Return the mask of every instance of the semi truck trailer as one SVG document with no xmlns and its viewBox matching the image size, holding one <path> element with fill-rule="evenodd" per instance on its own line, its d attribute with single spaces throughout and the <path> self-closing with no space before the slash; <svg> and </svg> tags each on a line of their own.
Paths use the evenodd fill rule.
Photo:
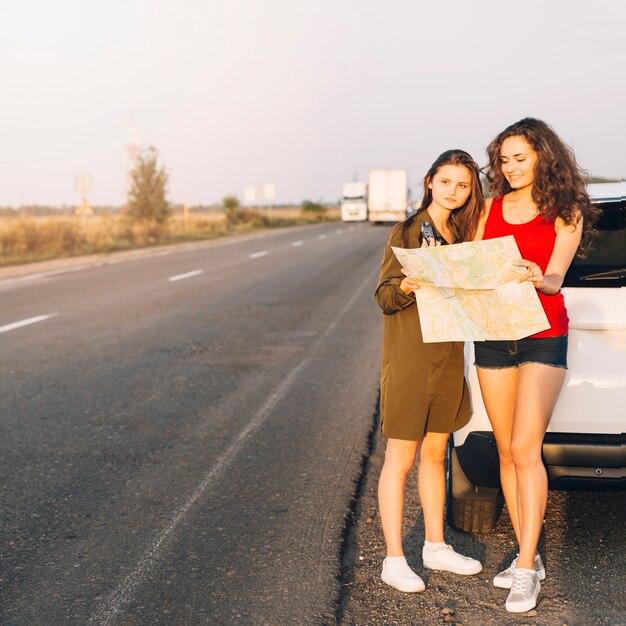
<svg viewBox="0 0 626 626">
<path fill-rule="evenodd" d="M 368 218 L 371 223 L 392 222 L 398 222 L 403 220 L 407 217 L 408 195 L 408 178 L 407 171 L 403 169 L 377 169 L 369 171 L 368 194 Z"/>
</svg>

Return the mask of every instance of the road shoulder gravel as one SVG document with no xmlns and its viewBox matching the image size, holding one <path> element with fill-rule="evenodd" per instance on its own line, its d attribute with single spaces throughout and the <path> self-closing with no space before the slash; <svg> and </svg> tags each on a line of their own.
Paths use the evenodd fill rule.
<svg viewBox="0 0 626 626">
<path fill-rule="evenodd" d="M 355 526 L 346 532 L 353 542 L 349 548 L 344 547 L 344 573 L 336 623 L 353 626 L 378 625 L 430 625 L 453 624 L 469 626 L 533 625 L 542 626 L 570 626 L 600 624 L 626 624 L 626 619 L 617 594 L 604 595 L 601 569 L 596 579 L 591 579 L 576 557 L 589 551 L 590 533 L 608 533 L 608 538 L 600 539 L 599 562 L 617 571 L 617 589 L 624 578 L 624 568 L 614 550 L 618 550 L 620 509 L 624 510 L 622 497 L 618 495 L 620 506 L 614 508 L 614 502 L 607 494 L 550 492 L 545 537 L 549 549 L 547 555 L 543 537 L 539 548 L 548 568 L 548 578 L 542 588 L 537 609 L 521 615 L 508 614 L 503 607 L 508 591 L 494 588 L 491 581 L 495 574 L 510 563 L 516 549 L 512 527 L 505 510 L 494 532 L 482 535 L 464 534 L 446 526 L 446 540 L 462 553 L 480 560 L 484 566 L 482 574 L 465 577 L 423 569 L 421 557 L 424 533 L 423 518 L 417 494 L 416 469 L 409 476 L 405 508 L 404 547 L 408 562 L 426 582 L 426 592 L 416 594 L 404 594 L 388 587 L 379 579 L 385 548 L 377 503 L 377 485 L 384 458 L 385 440 L 377 427 L 355 513 Z M 580 522 L 586 510 L 591 528 L 572 532 L 570 521 Z M 563 550 L 565 539 L 571 543 L 571 557 Z M 608 514 L 608 530 L 599 527 Z M 599 508 L 604 511 L 598 516 L 592 511 Z M 570 518 L 575 509 L 580 517 Z"/>
</svg>

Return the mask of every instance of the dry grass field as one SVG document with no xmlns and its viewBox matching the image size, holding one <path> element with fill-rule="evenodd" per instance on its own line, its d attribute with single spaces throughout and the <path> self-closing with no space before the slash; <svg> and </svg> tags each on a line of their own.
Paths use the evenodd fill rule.
<svg viewBox="0 0 626 626">
<path fill-rule="evenodd" d="M 102 253 L 148 246 L 206 239 L 274 227 L 297 225 L 339 220 L 339 209 L 331 208 L 322 213 L 303 211 L 298 207 L 238 210 L 229 215 L 219 211 L 189 212 L 186 219 L 182 212 L 175 212 L 166 223 L 161 225 L 133 222 L 120 215 L 103 215 L 80 218 L 76 216 L 48 216 L 42 217 L 28 216 L 0 217 L 0 266 L 5 266 L 72 256 Z"/>
</svg>

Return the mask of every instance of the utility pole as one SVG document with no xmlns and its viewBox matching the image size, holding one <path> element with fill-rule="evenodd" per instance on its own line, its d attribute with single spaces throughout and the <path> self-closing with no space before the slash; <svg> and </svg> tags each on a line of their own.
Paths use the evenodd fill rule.
<svg viewBox="0 0 626 626">
<path fill-rule="evenodd" d="M 89 174 L 81 174 L 76 177 L 76 191 L 82 194 L 81 200 L 75 211 L 76 215 L 80 217 L 82 225 L 86 217 L 93 215 L 93 211 L 87 199 L 86 194 L 91 191 L 92 186 L 91 177 Z"/>
</svg>

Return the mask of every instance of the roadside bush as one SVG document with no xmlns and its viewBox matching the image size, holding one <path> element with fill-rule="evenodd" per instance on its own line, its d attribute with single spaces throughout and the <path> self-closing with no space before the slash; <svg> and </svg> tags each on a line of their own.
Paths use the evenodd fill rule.
<svg viewBox="0 0 626 626">
<path fill-rule="evenodd" d="M 227 223 L 230 226 L 236 227 L 243 225 L 247 225 L 251 228 L 257 228 L 269 226 L 271 225 L 271 220 L 265 215 L 257 211 L 246 209 L 238 209 L 233 211 L 225 212 Z"/>
<path fill-rule="evenodd" d="M 306 212 L 322 213 L 326 212 L 326 208 L 323 204 L 314 202 L 309 200 L 304 200 L 302 203 L 302 210 Z"/>
<path fill-rule="evenodd" d="M 233 195 L 227 195 L 222 200 L 223 213 L 226 219 L 226 223 L 228 227 L 242 227 L 257 228 L 269 226 L 270 222 L 269 218 L 257 211 L 242 208 L 239 199 Z"/>
</svg>

